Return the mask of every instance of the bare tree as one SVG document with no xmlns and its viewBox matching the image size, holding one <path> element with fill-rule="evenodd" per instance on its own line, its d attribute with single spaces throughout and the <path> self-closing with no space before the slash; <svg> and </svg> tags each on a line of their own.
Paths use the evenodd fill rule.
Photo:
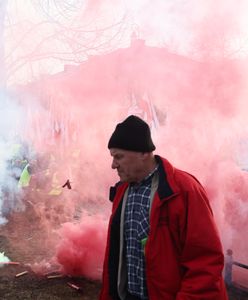
<svg viewBox="0 0 248 300">
<path fill-rule="evenodd" d="M 37 73 L 53 72 L 53 65 L 78 64 L 87 59 L 89 55 L 104 54 L 117 48 L 125 40 L 125 36 L 127 29 L 127 16 L 124 14 L 116 20 L 101 20 L 101 15 L 96 12 L 89 14 L 88 7 L 84 4 L 88 1 L 76 0 L 67 1 L 61 0 L 30 0 L 35 12 L 43 17 L 38 21 L 30 19 L 16 22 L 14 19 L 8 18 L 7 31 L 12 33 L 11 37 L 7 41 L 9 46 L 5 58 L 7 74 L 7 79 L 11 82 L 18 72 L 22 69 L 28 72 L 28 77 L 36 76 Z"/>
</svg>

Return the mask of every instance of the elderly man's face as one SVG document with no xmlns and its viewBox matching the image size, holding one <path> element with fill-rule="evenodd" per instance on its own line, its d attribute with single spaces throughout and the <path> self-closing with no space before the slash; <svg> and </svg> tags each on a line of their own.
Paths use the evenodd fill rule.
<svg viewBox="0 0 248 300">
<path fill-rule="evenodd" d="M 117 169 L 117 171 L 121 181 L 130 183 L 131 182 L 139 182 L 140 180 L 140 176 L 143 172 L 143 153 L 139 152 L 129 151 L 116 148 L 112 148 L 111 150 L 110 148 L 110 153 L 113 159 L 112 164 L 112 169 Z"/>
</svg>

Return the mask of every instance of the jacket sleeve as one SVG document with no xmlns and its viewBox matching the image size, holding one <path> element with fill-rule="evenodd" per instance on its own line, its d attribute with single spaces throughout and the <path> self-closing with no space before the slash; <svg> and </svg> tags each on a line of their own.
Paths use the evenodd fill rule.
<svg viewBox="0 0 248 300">
<path fill-rule="evenodd" d="M 201 185 L 195 182 L 189 190 L 190 191 L 185 192 L 186 218 L 183 230 L 184 232 L 184 237 L 181 260 L 181 266 L 184 274 L 181 285 L 181 290 L 177 293 L 176 300 L 222 300 L 227 299 L 224 284 L 222 278 L 222 271 L 224 264 L 224 258 L 221 244 L 219 236 L 213 217 L 212 211 L 210 207 L 208 199 L 204 190 Z"/>
</svg>

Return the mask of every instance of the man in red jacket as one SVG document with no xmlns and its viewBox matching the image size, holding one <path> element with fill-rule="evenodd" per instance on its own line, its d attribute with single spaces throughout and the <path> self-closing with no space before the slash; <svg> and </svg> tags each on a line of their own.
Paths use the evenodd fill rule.
<svg viewBox="0 0 248 300">
<path fill-rule="evenodd" d="M 113 203 L 112 214 L 110 218 L 103 273 L 103 283 L 100 296 L 100 300 L 211 300 L 227 300 L 225 285 L 222 278 L 224 259 L 220 240 L 206 193 L 204 189 L 195 177 L 172 166 L 166 159 L 153 154 L 155 147 L 152 141 L 150 129 L 146 122 L 133 115 L 117 125 L 109 141 L 108 146 L 113 159 L 112 168 L 117 170 L 120 180 L 110 191 L 110 199 Z"/>
</svg>

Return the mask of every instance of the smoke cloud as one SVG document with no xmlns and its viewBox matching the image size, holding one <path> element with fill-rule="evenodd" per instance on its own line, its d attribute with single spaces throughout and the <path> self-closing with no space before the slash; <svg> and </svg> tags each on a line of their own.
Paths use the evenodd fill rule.
<svg viewBox="0 0 248 300">
<path fill-rule="evenodd" d="M 247 83 L 247 1 L 241 1 L 172 1 L 77 1 L 69 8 L 63 0 L 55 7 L 42 6 L 30 0 L 21 9 L 17 1 L 9 2 L 5 17 L 5 34 L 2 38 L 5 46 L 4 66 L 6 71 L 5 81 L 11 100 L 4 97 L 1 101 L 0 140 L 0 180 L 1 184 L 0 223 L 2 227 L 28 231 L 27 227 L 32 226 L 34 234 L 32 243 L 23 245 L 30 254 L 29 259 L 35 261 L 34 268 L 38 273 L 45 265 L 36 261 L 41 257 L 60 265 L 63 272 L 100 280 L 106 234 L 107 222 L 111 209 L 111 204 L 108 200 L 108 188 L 118 180 L 117 176 L 111 169 L 111 160 L 107 148 L 107 142 L 117 123 L 132 113 L 140 115 L 151 125 L 157 153 L 167 158 L 176 166 L 194 174 L 204 185 L 208 193 L 225 250 L 231 248 L 237 261 L 247 264 L 247 245 L 242 242 L 247 231 L 248 168 Z M 17 174 L 8 173 L 10 162 L 16 163 L 9 146 L 18 143 L 25 147 L 18 157 L 30 164 L 31 179 L 28 186 L 17 189 L 19 177 L 23 167 L 15 166 Z M 32 255 L 40 246 L 40 236 L 47 251 L 38 257 Z M 70 186 L 62 187 L 69 180 Z M 12 222 L 18 220 L 18 225 Z"/>
</svg>

